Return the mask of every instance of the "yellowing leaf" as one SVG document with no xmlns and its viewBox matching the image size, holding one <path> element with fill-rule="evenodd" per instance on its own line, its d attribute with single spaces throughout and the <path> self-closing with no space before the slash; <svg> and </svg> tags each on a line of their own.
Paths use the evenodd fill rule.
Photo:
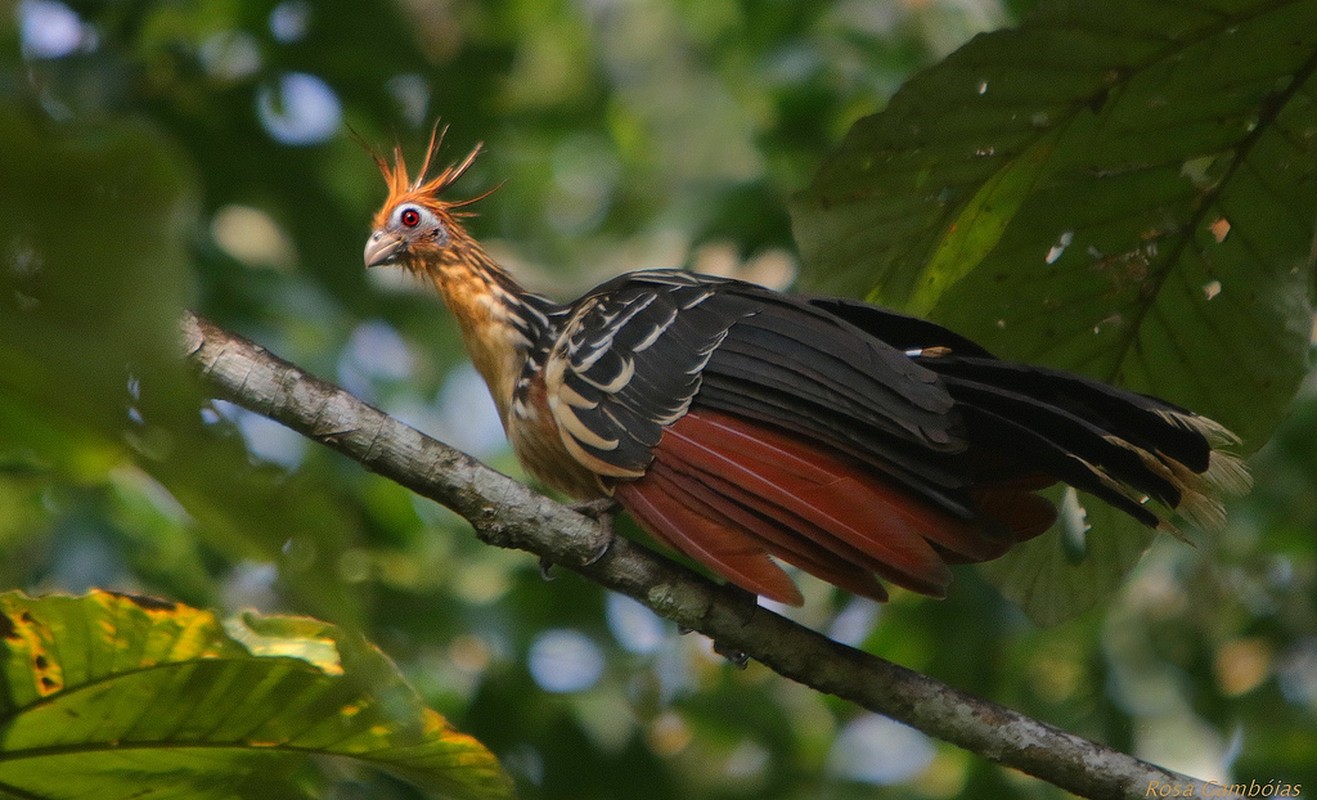
<svg viewBox="0 0 1317 800">
<path fill-rule="evenodd" d="M 249 612 L 226 623 L 225 629 L 232 638 L 241 643 L 255 656 L 284 656 L 301 659 L 317 667 L 328 675 L 342 675 L 344 671 L 340 658 L 336 640 L 329 625 L 307 618 L 263 618 Z"/>
<path fill-rule="evenodd" d="M 491 754 L 475 740 L 452 729 L 443 717 L 424 706 L 383 653 L 335 627 L 312 619 L 247 615 L 225 626 L 209 612 L 150 598 L 96 591 L 84 597 L 0 595 L 0 785 L 17 796 L 47 798 L 284 797 L 306 793 L 287 777 L 311 755 L 338 756 L 390 771 L 444 797 L 490 800 L 512 796 L 510 783 Z"/>
</svg>

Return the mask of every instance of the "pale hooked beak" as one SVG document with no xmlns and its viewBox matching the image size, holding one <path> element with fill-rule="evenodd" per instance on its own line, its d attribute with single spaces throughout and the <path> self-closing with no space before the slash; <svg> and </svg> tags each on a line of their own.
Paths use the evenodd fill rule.
<svg viewBox="0 0 1317 800">
<path fill-rule="evenodd" d="M 366 268 L 391 264 L 397 262 L 406 249 L 406 242 L 400 235 L 382 230 L 376 230 L 367 241 L 363 255 Z"/>
</svg>

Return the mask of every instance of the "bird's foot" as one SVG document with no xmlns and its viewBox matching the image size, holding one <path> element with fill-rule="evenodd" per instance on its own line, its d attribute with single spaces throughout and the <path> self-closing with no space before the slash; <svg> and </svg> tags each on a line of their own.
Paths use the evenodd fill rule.
<svg viewBox="0 0 1317 800">
<path fill-rule="evenodd" d="M 556 579 L 551 571 L 554 565 L 548 556 L 541 556 L 538 563 L 541 579 L 547 582 Z"/>
<path fill-rule="evenodd" d="M 733 584 L 725 584 L 722 589 L 732 600 L 735 612 L 744 624 L 748 624 L 758 607 L 758 596 Z M 750 659 L 749 653 L 721 640 L 711 637 L 713 651 L 724 658 L 739 669 L 745 669 Z M 684 625 L 678 625 L 678 632 L 683 635 L 696 630 Z"/>
<path fill-rule="evenodd" d="M 613 536 L 613 519 L 621 507 L 616 498 L 604 497 L 570 503 L 566 507 L 598 522 L 603 532 L 603 542 L 596 552 L 585 561 L 582 566 L 592 565 L 602 558 L 612 544 Z M 546 581 L 553 580 L 551 572 L 554 562 L 546 557 L 541 557 L 539 563 L 541 577 Z"/>
<path fill-rule="evenodd" d="M 611 527 L 611 520 L 621 508 L 620 504 L 614 497 L 599 497 L 586 500 L 569 503 L 568 507 L 581 514 Z"/>
<path fill-rule="evenodd" d="M 722 588 L 723 593 L 731 600 L 733 609 L 743 625 L 748 624 L 759 608 L 757 594 L 742 588 L 734 584 L 725 584 Z M 739 669 L 745 669 L 750 658 L 749 654 L 740 649 L 725 642 L 715 639 L 713 643 L 714 652 L 722 656 Z"/>
<path fill-rule="evenodd" d="M 733 665 L 739 669 L 744 669 L 747 667 L 750 657 L 748 653 L 733 647 L 724 644 L 717 640 L 713 640 L 713 651 L 723 657 Z"/>
<path fill-rule="evenodd" d="M 568 506 L 581 514 L 598 522 L 604 534 L 604 540 L 598 551 L 585 562 L 585 567 L 593 564 L 603 557 L 610 547 L 614 537 L 613 524 L 615 516 L 621 509 L 621 504 L 613 497 L 602 497 L 573 503 Z"/>
</svg>

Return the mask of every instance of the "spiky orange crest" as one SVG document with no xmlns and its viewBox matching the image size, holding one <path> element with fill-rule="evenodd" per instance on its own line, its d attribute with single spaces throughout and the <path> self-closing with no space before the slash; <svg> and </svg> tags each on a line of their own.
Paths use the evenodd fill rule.
<svg viewBox="0 0 1317 800">
<path fill-rule="evenodd" d="M 389 193 L 376 218 L 376 226 L 383 225 L 391 209 L 403 202 L 421 203 L 435 210 L 449 212 L 472 204 L 490 195 L 497 187 L 471 198 L 457 201 L 442 200 L 441 195 L 455 184 L 473 164 L 483 149 L 483 143 L 479 141 L 462 160 L 449 165 L 436 175 L 427 179 L 427 174 L 447 132 L 447 126 L 441 127 L 437 121 L 432 129 L 421 166 L 414 178 L 410 176 L 401 146 L 394 145 L 392 164 L 382 154 L 372 149 L 371 153 L 387 184 Z"/>
</svg>

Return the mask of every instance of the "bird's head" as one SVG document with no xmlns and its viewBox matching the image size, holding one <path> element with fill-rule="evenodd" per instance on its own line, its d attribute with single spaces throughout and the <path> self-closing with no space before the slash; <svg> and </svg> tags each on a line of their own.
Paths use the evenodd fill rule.
<svg viewBox="0 0 1317 800">
<path fill-rule="evenodd" d="M 468 213 L 459 210 L 483 198 L 490 192 L 455 202 L 441 197 L 471 166 L 482 149 L 478 143 L 464 159 L 447 167 L 433 177 L 426 178 L 434 156 L 443 140 L 443 132 L 436 127 L 432 132 L 421 167 L 414 178 L 410 177 L 400 147 L 394 147 L 392 164 L 382 154 L 372 153 L 388 185 L 389 195 L 373 221 L 373 229 L 364 251 L 365 266 L 401 265 L 414 272 L 422 271 L 426 265 L 444 260 L 457 244 L 467 238 L 458 221 Z"/>
</svg>

